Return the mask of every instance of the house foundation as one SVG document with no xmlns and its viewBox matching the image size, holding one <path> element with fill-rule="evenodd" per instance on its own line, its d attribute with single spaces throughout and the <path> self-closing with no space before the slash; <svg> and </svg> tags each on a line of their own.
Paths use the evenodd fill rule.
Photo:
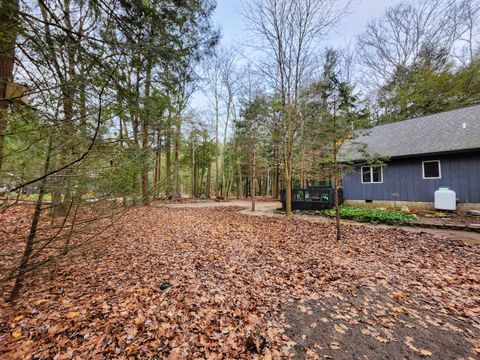
<svg viewBox="0 0 480 360">
<path fill-rule="evenodd" d="M 403 201 L 374 200 L 369 201 L 361 200 L 344 200 L 344 204 L 347 205 L 363 207 L 372 208 L 391 208 L 400 210 L 403 206 L 407 206 L 411 210 L 435 210 L 433 202 L 425 202 Z M 471 210 L 480 210 L 480 203 L 457 203 L 457 211 L 464 212 Z"/>
</svg>

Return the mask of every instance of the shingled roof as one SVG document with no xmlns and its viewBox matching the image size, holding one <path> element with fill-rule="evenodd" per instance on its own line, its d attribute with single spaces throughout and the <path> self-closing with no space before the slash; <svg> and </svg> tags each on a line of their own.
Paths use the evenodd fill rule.
<svg viewBox="0 0 480 360">
<path fill-rule="evenodd" d="M 480 149 L 480 104 L 454 110 L 378 126 L 374 127 L 343 146 L 341 153 L 342 160 L 347 161 L 361 160 L 365 158 L 365 152 L 369 156 L 385 156 L 390 158 L 451 152 Z"/>
</svg>

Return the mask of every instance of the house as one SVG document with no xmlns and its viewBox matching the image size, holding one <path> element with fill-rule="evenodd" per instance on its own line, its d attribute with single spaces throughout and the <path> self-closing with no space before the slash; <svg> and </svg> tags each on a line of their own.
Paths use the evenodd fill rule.
<svg viewBox="0 0 480 360">
<path fill-rule="evenodd" d="M 447 186 L 456 193 L 458 210 L 480 209 L 480 104 L 467 107 L 375 127 L 346 144 L 343 150 L 343 160 L 354 163 L 354 170 L 344 174 L 342 181 L 344 199 L 346 204 L 363 205 L 382 207 L 400 207 L 405 205 L 411 208 L 433 208 L 434 192 L 441 186 Z M 387 159 L 382 166 L 369 166 L 364 154 L 384 157 Z"/>
</svg>

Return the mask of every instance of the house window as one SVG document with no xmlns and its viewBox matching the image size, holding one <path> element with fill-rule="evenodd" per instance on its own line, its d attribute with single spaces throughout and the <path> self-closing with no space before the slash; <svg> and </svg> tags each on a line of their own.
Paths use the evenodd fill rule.
<svg viewBox="0 0 480 360">
<path fill-rule="evenodd" d="M 441 177 L 441 170 L 440 161 L 438 160 L 434 160 L 430 161 L 422 161 L 423 177 L 425 179 L 440 179 Z"/>
<path fill-rule="evenodd" d="M 382 183 L 383 181 L 383 168 L 380 166 L 362 166 L 361 169 L 362 183 Z"/>
</svg>

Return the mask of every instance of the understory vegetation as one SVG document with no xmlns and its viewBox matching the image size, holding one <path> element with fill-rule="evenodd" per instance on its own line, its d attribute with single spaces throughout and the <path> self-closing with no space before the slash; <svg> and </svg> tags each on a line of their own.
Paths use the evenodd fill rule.
<svg viewBox="0 0 480 360">
<path fill-rule="evenodd" d="M 361 222 L 376 224 L 386 224 L 391 225 L 410 224 L 417 219 L 416 215 L 402 212 L 397 210 L 378 208 L 359 207 L 346 205 L 339 206 L 339 214 L 341 219 L 346 219 Z M 295 210 L 294 213 L 297 214 L 327 216 L 333 218 L 336 216 L 336 212 L 334 208 L 330 209 L 322 210 Z M 284 213 L 284 210 L 277 210 L 276 213 Z"/>
<path fill-rule="evenodd" d="M 406 213 L 399 211 L 376 208 L 367 208 L 343 205 L 339 207 L 340 217 L 343 219 L 347 219 L 362 222 L 366 222 L 376 224 L 387 224 L 396 225 L 404 223 L 410 223 L 416 220 L 416 216 L 413 214 Z M 331 217 L 335 216 L 335 211 L 331 209 L 320 212 Z"/>
</svg>

